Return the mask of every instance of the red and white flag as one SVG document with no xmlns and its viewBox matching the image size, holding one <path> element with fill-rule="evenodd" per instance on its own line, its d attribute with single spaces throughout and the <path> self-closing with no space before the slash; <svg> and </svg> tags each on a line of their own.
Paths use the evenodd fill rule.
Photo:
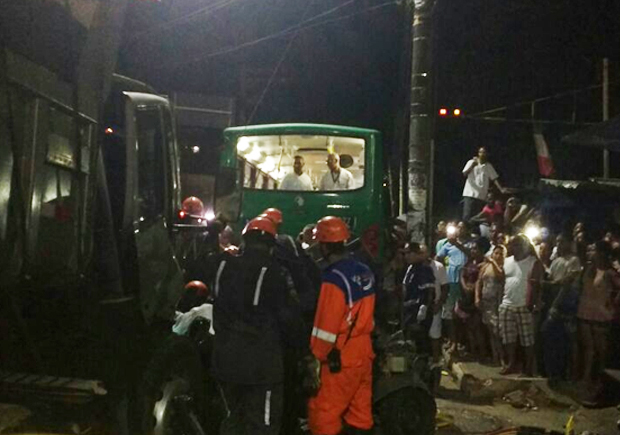
<svg viewBox="0 0 620 435">
<path fill-rule="evenodd" d="M 546 141 L 542 133 L 542 129 L 539 124 L 535 124 L 534 127 L 534 134 L 533 134 L 537 155 L 538 166 L 540 175 L 547 178 L 550 178 L 554 176 L 554 169 L 553 164 Z"/>
</svg>

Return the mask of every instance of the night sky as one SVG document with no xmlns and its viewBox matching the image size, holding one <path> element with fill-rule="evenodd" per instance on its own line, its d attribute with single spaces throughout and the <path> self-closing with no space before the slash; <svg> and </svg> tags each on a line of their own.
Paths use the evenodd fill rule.
<svg viewBox="0 0 620 435">
<path fill-rule="evenodd" d="M 120 71 L 151 84 L 163 91 L 179 90 L 237 97 L 241 124 L 250 117 L 277 63 L 281 65 L 251 122 L 322 122 L 376 128 L 383 132 L 387 152 L 394 150 L 395 119 L 403 100 L 399 85 L 399 69 L 408 63 L 404 44 L 407 28 L 401 6 L 381 0 L 247 0 L 165 0 L 160 3 L 132 2 L 120 64 Z M 478 146 L 485 145 L 491 150 L 492 159 L 505 184 L 516 188 L 535 184 L 538 177 L 530 122 L 530 105 L 519 103 L 601 83 L 601 58 L 610 58 L 611 116 L 618 112 L 620 68 L 620 2 L 611 0 L 552 1 L 438 0 L 434 15 L 433 65 L 435 106 L 460 107 L 466 115 L 461 119 L 438 119 L 435 128 L 436 155 L 435 212 L 445 217 L 454 214 L 464 182 L 459 171 Z M 602 158 L 592 150 L 561 144 L 560 137 L 601 119 L 600 88 L 537 104 L 537 119 L 560 122 L 543 125 L 559 178 L 583 178 L 600 175 Z M 471 118 L 479 112 L 505 106 L 509 109 L 489 115 L 508 121 L 486 121 Z M 620 165 L 612 153 L 612 175 L 620 176 Z M 569 125 L 575 110 L 577 124 Z"/>
</svg>

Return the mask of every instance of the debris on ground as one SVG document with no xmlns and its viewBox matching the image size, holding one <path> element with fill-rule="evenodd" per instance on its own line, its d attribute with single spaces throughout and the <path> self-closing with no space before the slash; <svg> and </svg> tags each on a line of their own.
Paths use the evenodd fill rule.
<svg viewBox="0 0 620 435">
<path fill-rule="evenodd" d="M 0 433 L 8 429 L 13 428 L 17 426 L 28 418 L 32 414 L 29 410 L 20 406 L 11 404 L 4 404 L 0 403 Z"/>
</svg>

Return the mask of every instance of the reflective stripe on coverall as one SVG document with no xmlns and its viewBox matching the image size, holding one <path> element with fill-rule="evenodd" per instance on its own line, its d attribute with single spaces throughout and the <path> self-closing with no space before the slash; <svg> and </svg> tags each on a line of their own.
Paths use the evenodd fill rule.
<svg viewBox="0 0 620 435">
<path fill-rule="evenodd" d="M 316 358 L 321 361 L 321 386 L 316 397 L 310 398 L 308 412 L 310 431 L 315 435 L 336 435 L 342 430 L 342 418 L 350 426 L 360 429 L 369 429 L 373 427 L 372 408 L 372 361 L 374 357 L 370 335 L 374 327 L 374 309 L 375 299 L 374 278 L 372 272 L 363 264 L 350 259 L 344 259 L 328 267 L 324 275 L 311 340 L 311 349 Z M 327 356 L 335 345 L 341 352 L 342 370 L 338 373 L 331 373 L 327 365 Z M 348 342 L 347 337 L 353 323 L 355 323 Z"/>
</svg>

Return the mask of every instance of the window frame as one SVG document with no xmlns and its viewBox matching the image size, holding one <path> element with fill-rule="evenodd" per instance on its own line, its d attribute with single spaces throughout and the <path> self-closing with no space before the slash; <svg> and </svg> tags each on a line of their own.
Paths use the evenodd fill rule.
<svg viewBox="0 0 620 435">
<path fill-rule="evenodd" d="M 246 167 L 250 166 L 256 170 L 256 179 L 261 175 L 265 175 L 273 181 L 274 185 L 273 189 L 265 189 L 256 187 L 254 182 L 249 188 L 243 182 L 243 189 L 253 191 L 267 191 L 276 190 L 283 193 L 296 194 L 337 194 L 359 192 L 366 188 L 369 184 L 368 179 L 373 175 L 368 172 L 370 166 L 368 163 L 371 156 L 368 144 L 368 138 L 364 136 L 345 134 L 327 134 L 320 132 L 315 133 L 316 136 L 335 137 L 358 139 L 364 142 L 364 148 L 363 152 L 364 156 L 364 181 L 362 185 L 354 189 L 336 190 L 280 190 L 281 181 L 270 176 L 255 165 L 240 155 L 237 149 L 237 144 L 242 137 L 255 136 L 299 136 L 307 133 L 292 132 L 280 133 L 272 133 L 250 134 L 235 136 L 233 146 L 238 158 L 245 163 Z"/>
</svg>

